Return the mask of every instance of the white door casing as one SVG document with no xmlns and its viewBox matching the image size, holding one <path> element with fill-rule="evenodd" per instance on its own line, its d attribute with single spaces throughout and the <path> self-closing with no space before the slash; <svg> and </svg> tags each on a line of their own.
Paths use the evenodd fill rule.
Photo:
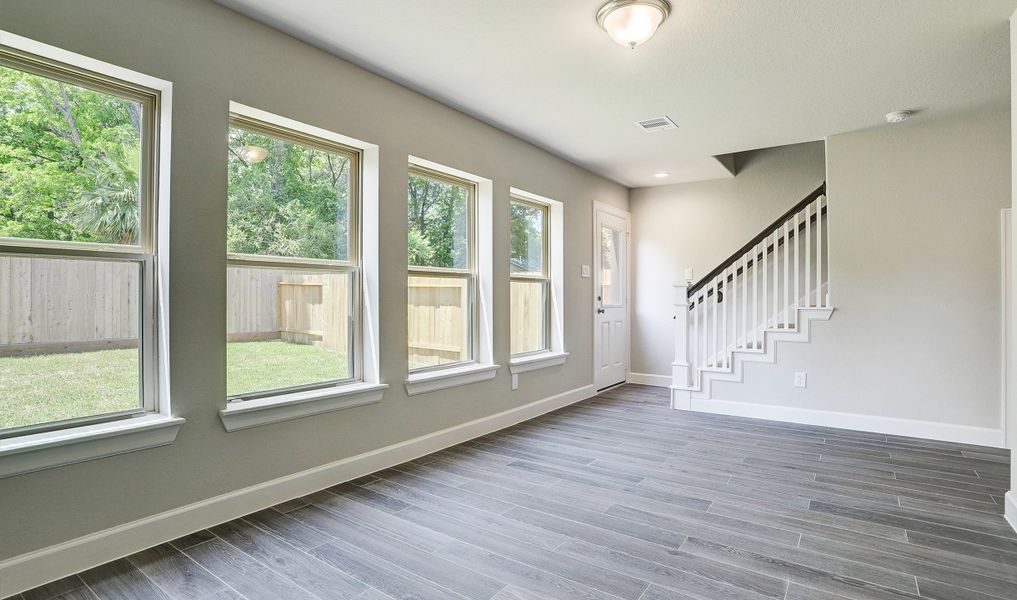
<svg viewBox="0 0 1017 600">
<path fill-rule="evenodd" d="M 626 381 L 628 368 L 629 310 L 629 219 L 627 213 L 604 206 L 598 206 L 595 213 L 594 234 L 594 310 L 594 353 L 595 361 L 594 384 L 598 390 Z"/>
</svg>

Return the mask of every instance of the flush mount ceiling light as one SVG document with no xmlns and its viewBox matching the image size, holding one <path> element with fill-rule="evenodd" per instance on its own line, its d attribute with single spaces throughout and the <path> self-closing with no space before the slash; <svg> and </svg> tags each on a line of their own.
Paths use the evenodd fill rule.
<svg viewBox="0 0 1017 600">
<path fill-rule="evenodd" d="M 268 150 L 260 146 L 246 145 L 238 149 L 238 156 L 248 165 L 260 163 L 267 158 Z"/>
<path fill-rule="evenodd" d="M 909 110 L 903 110 L 891 112 L 885 115 L 885 118 L 888 123 L 899 123 L 907 120 L 911 115 L 912 117 L 913 112 Z"/>
<path fill-rule="evenodd" d="M 670 13 L 671 7 L 667 0 L 612 0 L 603 6 L 597 13 L 597 22 L 609 35 L 615 42 L 633 49 L 651 38 Z"/>
<path fill-rule="evenodd" d="M 664 178 L 669 177 L 670 174 L 666 172 L 657 172 L 652 175 L 656 178 Z"/>
</svg>

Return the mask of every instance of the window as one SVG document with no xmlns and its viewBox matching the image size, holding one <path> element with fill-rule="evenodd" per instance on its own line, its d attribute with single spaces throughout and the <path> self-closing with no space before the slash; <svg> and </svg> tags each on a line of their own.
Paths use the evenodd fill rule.
<svg viewBox="0 0 1017 600">
<path fill-rule="evenodd" d="M 168 144 L 159 138 L 160 125 L 169 119 L 160 110 L 161 100 L 168 99 L 170 84 L 8 34 L 12 46 L 0 46 L 0 439 L 141 417 L 167 409 L 160 358 L 160 295 L 158 213 L 160 152 L 168 158 Z M 63 61 L 70 59 L 105 73 L 78 68 Z M 18 471 L 19 467 L 2 466 L 0 475 Z M 132 77 L 130 83 L 105 71 Z"/>
<path fill-rule="evenodd" d="M 550 278 L 548 260 L 548 206 L 513 197 L 510 207 L 510 296 L 511 354 L 518 355 L 548 350 L 549 328 Z"/>
<path fill-rule="evenodd" d="M 510 339 L 511 353 L 510 371 L 514 375 L 563 364 L 568 357 L 564 344 L 564 203 L 515 188 L 511 188 L 510 219 Z"/>
<path fill-rule="evenodd" d="M 227 394 L 234 402 L 331 387 L 361 379 L 358 351 L 361 337 L 360 298 L 359 190 L 360 152 L 341 143 L 234 111 L 231 115 L 228 144 L 227 273 Z"/>
<path fill-rule="evenodd" d="M 476 287 L 474 244 L 474 222 L 476 187 L 473 182 L 418 167 L 410 167 L 408 179 L 408 346 L 410 371 L 474 361 L 474 337 L 476 316 L 474 306 Z"/>
</svg>

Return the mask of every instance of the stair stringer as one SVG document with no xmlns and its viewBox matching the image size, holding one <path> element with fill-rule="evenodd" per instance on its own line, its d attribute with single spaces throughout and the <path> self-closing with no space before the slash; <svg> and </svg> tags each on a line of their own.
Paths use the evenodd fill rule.
<svg viewBox="0 0 1017 600">
<path fill-rule="evenodd" d="M 763 341 L 762 348 L 729 348 L 730 366 L 699 369 L 694 376 L 694 380 L 690 386 L 672 386 L 673 405 L 677 408 L 683 403 L 678 402 L 677 394 L 687 395 L 686 398 L 711 399 L 712 381 L 722 381 L 743 382 L 744 363 L 757 362 L 774 364 L 776 360 L 776 347 L 780 342 L 807 343 L 811 340 L 811 321 L 825 321 L 831 319 L 834 307 L 800 307 L 795 309 L 795 327 L 790 329 L 778 328 L 768 328 L 763 330 Z"/>
</svg>

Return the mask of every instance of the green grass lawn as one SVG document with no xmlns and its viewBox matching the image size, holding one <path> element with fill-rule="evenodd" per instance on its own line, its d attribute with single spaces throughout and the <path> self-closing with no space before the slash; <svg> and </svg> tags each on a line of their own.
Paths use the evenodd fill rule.
<svg viewBox="0 0 1017 600">
<path fill-rule="evenodd" d="M 9 428 L 132 409 L 140 406 L 137 350 L 119 349 L 80 353 L 72 353 L 19 357 L 0 357 L 0 429 Z M 312 346 L 287 343 L 279 341 L 232 343 L 227 345 L 227 394 L 231 395 L 345 378 L 348 371 L 345 355 Z"/>
</svg>

